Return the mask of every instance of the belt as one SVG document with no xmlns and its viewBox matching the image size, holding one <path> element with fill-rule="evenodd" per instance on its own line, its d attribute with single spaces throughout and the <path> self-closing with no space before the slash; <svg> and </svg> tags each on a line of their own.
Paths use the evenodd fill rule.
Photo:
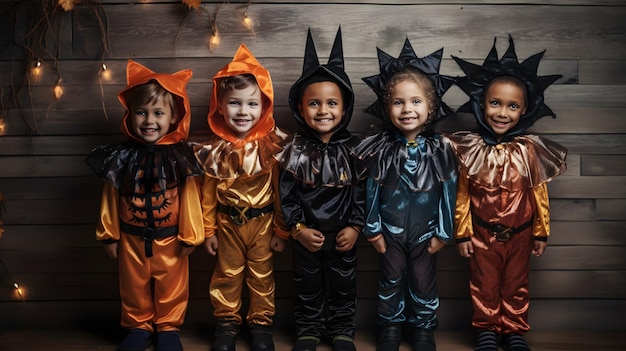
<svg viewBox="0 0 626 351">
<path fill-rule="evenodd" d="M 478 225 L 489 230 L 490 233 L 495 237 L 497 241 L 502 242 L 509 241 L 514 234 L 521 232 L 531 226 L 534 220 L 529 220 L 529 221 L 517 227 L 508 227 L 498 223 L 492 223 L 486 222 L 476 216 L 473 216 L 473 222 Z"/>
<path fill-rule="evenodd" d="M 238 207 L 226 206 L 218 203 L 218 211 L 225 214 L 229 216 L 230 218 L 235 224 L 240 225 L 244 224 L 246 221 L 272 211 L 273 209 L 273 205 L 269 205 L 262 208 L 252 208 L 246 207 L 242 208 Z"/>
<path fill-rule="evenodd" d="M 152 241 L 155 239 L 169 237 L 177 235 L 179 231 L 178 226 L 162 227 L 140 227 L 128 224 L 124 222 L 120 222 L 120 229 L 125 233 L 141 237 L 145 242 L 145 251 L 146 257 L 153 257 L 152 246 Z"/>
</svg>

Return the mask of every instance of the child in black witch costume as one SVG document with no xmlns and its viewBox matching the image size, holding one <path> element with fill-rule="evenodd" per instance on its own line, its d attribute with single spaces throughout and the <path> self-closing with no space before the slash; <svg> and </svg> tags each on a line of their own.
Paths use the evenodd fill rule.
<svg viewBox="0 0 626 351">
<path fill-rule="evenodd" d="M 320 66 L 310 31 L 308 32 L 302 76 L 290 88 L 289 103 L 300 130 L 279 156 L 282 168 L 280 183 L 281 203 L 287 227 L 292 229 L 293 246 L 293 279 L 297 296 L 295 310 L 297 340 L 293 351 L 313 351 L 323 335 L 327 332 L 332 339 L 334 351 L 354 351 L 356 296 L 356 254 L 355 243 L 362 228 L 364 212 L 364 199 L 355 157 L 351 155 L 350 147 L 358 144 L 358 140 L 346 129 L 350 121 L 354 103 L 354 95 L 344 65 L 340 30 L 339 28 L 327 64 Z"/>
<path fill-rule="evenodd" d="M 380 74 L 362 79 L 375 91 L 379 99 L 365 111 L 384 120 L 385 129 L 364 139 L 356 151 L 369 172 L 366 188 L 366 223 L 363 233 L 381 255 L 381 270 L 378 289 L 378 312 L 379 335 L 377 351 L 398 351 L 401 340 L 401 330 L 404 325 L 409 331 L 413 351 L 435 350 L 433 330 L 437 326 L 436 311 L 439 305 L 436 280 L 436 253 L 453 238 L 453 219 L 457 175 L 454 155 L 446 139 L 433 131 L 435 123 L 453 112 L 442 100 L 442 96 L 453 83 L 453 79 L 439 74 L 443 48 L 421 59 L 417 57 L 407 39 L 397 60 L 378 48 Z"/>
<path fill-rule="evenodd" d="M 457 248 L 460 255 L 470 259 L 470 292 L 474 309 L 472 325 L 478 330 L 477 351 L 497 351 L 497 335 L 502 335 L 502 346 L 508 351 L 525 351 L 530 350 L 522 334 L 529 331 L 528 316 L 529 301 L 528 280 L 530 255 L 541 256 L 546 248 L 549 231 L 549 203 L 546 182 L 565 171 L 566 149 L 558 144 L 526 132 L 540 117 L 555 114 L 545 105 L 543 93 L 547 87 L 562 76 L 537 76 L 537 69 L 544 52 L 533 55 L 520 64 L 517 59 L 512 38 L 509 36 L 509 48 L 499 61 L 495 44 L 481 67 L 453 56 L 467 76 L 458 79 L 456 83 L 471 99 L 458 110 L 472 113 L 478 122 L 479 132 L 458 132 L 449 136 L 460 163 L 460 171 L 455 220 Z"/>
</svg>

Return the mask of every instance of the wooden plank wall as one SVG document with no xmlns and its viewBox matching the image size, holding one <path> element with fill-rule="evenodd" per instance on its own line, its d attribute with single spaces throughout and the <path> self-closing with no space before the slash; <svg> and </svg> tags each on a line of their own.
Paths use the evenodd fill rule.
<svg viewBox="0 0 626 351">
<path fill-rule="evenodd" d="M 462 75 L 450 55 L 481 62 L 497 36 L 499 52 L 506 50 L 508 32 L 514 37 L 519 58 L 547 49 L 539 71 L 543 75 L 560 73 L 565 76 L 547 90 L 546 99 L 559 118 L 539 120 L 533 130 L 569 147 L 568 172 L 551 183 L 552 233 L 545 256 L 532 259 L 531 286 L 531 322 L 535 328 L 548 329 L 626 330 L 626 234 L 626 37 L 626 7 L 621 0 L 481 1 L 423 1 L 416 5 L 408 1 L 306 1 L 252 1 L 246 12 L 253 21 L 252 32 L 242 24 L 246 1 L 204 1 L 200 10 L 190 10 L 177 1 L 120 1 L 84 2 L 68 13 L 59 8 L 49 17 L 52 28 L 41 45 L 26 47 L 40 2 L 0 0 L 0 59 L 2 131 L 0 138 L 0 190 L 6 197 L 5 234 L 0 240 L 0 257 L 13 279 L 21 283 L 25 300 L 21 303 L 8 285 L 6 272 L 0 277 L 0 328 L 74 328 L 96 323 L 116 324 L 119 312 L 115 262 L 108 259 L 94 237 L 101 183 L 82 161 L 93 146 L 105 142 L 117 142 L 122 111 L 115 94 L 125 86 L 125 64 L 129 57 L 155 70 L 171 72 L 190 67 L 195 72 L 188 89 L 191 98 L 194 132 L 205 129 L 212 75 L 231 59 L 238 45 L 244 42 L 272 74 L 276 91 L 276 119 L 282 128 L 294 130 L 287 104 L 287 90 L 300 75 L 307 28 L 311 26 L 320 59 L 325 61 L 338 26 L 342 27 L 346 67 L 356 92 L 356 107 L 351 130 L 362 132 L 377 120 L 362 112 L 375 98 L 360 78 L 377 73 L 376 46 L 396 56 L 407 36 L 420 57 L 445 47 L 442 74 Z M 447 247 L 439 256 L 440 328 L 468 329 L 471 308 L 468 296 L 466 262 L 457 255 L 454 247 Z M 366 242 L 359 243 L 358 303 L 359 327 L 365 329 L 375 327 L 377 255 Z M 212 321 L 207 289 L 213 261 L 202 249 L 192 255 L 191 299 L 187 325 L 208 325 Z M 292 291 L 290 277 L 290 251 L 276 255 L 278 327 L 290 329 Z M 471 127 L 471 118 L 457 115 L 441 124 L 441 130 L 450 131 Z M 28 84 L 21 84 L 37 58 L 44 60 L 39 77 Z M 210 22 L 216 18 L 221 41 L 214 50 L 209 50 Z M 450 106 L 457 107 L 467 99 L 456 87 L 445 96 Z M 60 77 L 64 93 L 58 101 L 52 97 L 52 89 Z M 108 41 L 103 40 L 97 17 L 107 23 Z M 111 78 L 98 78 L 102 61 L 108 66 Z M 101 60 L 103 43 L 109 44 Z"/>
</svg>

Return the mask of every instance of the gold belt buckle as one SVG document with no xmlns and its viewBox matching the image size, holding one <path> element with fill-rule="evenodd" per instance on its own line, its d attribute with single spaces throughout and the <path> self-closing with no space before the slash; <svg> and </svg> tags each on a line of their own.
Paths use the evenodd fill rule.
<svg viewBox="0 0 626 351">
<path fill-rule="evenodd" d="M 229 215 L 231 219 L 235 224 L 240 225 L 244 224 L 247 220 L 247 218 L 245 214 L 248 210 L 249 208 L 247 205 L 245 208 L 241 209 L 237 207 L 231 207 L 237 210 L 238 214 L 231 214 Z"/>
<path fill-rule="evenodd" d="M 502 242 L 506 242 L 510 240 L 512 235 L 511 230 L 512 232 L 512 227 L 507 227 L 503 225 L 499 224 L 493 224 L 491 227 L 491 231 L 494 236 L 496 237 L 497 241 Z"/>
</svg>

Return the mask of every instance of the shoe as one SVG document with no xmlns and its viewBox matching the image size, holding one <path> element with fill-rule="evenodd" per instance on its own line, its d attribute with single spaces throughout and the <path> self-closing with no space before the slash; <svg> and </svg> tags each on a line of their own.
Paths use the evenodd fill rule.
<svg viewBox="0 0 626 351">
<path fill-rule="evenodd" d="M 354 343 L 353 338 L 344 335 L 340 335 L 333 338 L 332 346 L 332 350 L 335 351 L 356 351 L 356 348 Z"/>
<path fill-rule="evenodd" d="M 304 336 L 298 338 L 292 349 L 292 351 L 315 351 L 316 347 L 320 340 L 319 338 L 312 336 Z"/>
<path fill-rule="evenodd" d="M 483 330 L 478 333 L 477 338 L 476 344 L 475 351 L 498 351 L 497 340 L 497 335 L 495 331 L 487 330 Z"/>
<path fill-rule="evenodd" d="M 251 344 L 251 351 L 274 351 L 274 344 L 272 336 L 271 326 L 256 324 L 250 325 L 250 330 L 252 335 Z"/>
<path fill-rule="evenodd" d="M 180 339 L 180 335 L 178 331 L 166 331 L 157 333 L 157 337 L 156 348 L 157 351 L 183 351 L 183 347 Z"/>
<path fill-rule="evenodd" d="M 432 329 L 414 328 L 411 335 L 411 342 L 413 351 L 436 351 L 436 348 L 433 331 Z"/>
<path fill-rule="evenodd" d="M 117 351 L 143 351 L 151 345 L 152 332 L 144 329 L 140 329 L 131 329 L 126 336 L 118 346 Z"/>
<path fill-rule="evenodd" d="M 401 340 L 401 329 L 399 325 L 395 324 L 391 324 L 383 327 L 380 331 L 376 349 L 376 351 L 398 351 L 400 346 Z"/>
<path fill-rule="evenodd" d="M 233 321 L 227 320 L 218 320 L 216 325 L 215 334 L 215 339 L 211 347 L 211 351 L 235 351 L 236 347 L 236 338 L 240 328 L 238 324 Z"/>
<path fill-rule="evenodd" d="M 505 351 L 529 351 L 531 350 L 529 346 L 523 336 L 519 334 L 502 334 L 501 344 Z"/>
</svg>

